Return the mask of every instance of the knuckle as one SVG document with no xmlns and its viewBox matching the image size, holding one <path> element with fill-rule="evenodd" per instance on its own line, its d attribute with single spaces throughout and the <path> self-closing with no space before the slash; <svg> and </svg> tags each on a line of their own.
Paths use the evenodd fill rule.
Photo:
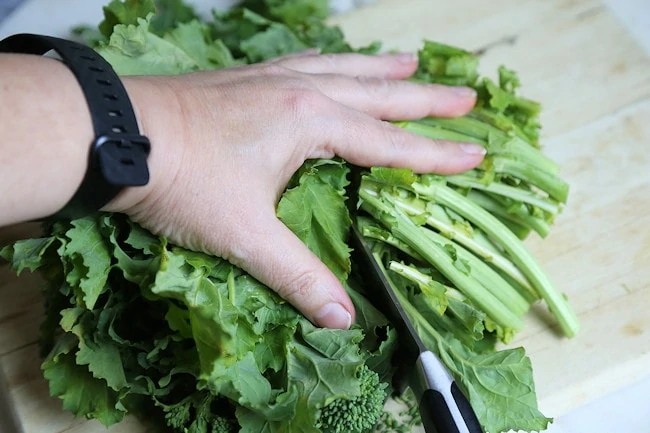
<svg viewBox="0 0 650 433">
<path fill-rule="evenodd" d="M 388 155 L 391 159 L 396 156 L 404 153 L 408 151 L 409 147 L 408 135 L 399 128 L 382 121 L 382 135 L 384 146 Z"/>
<path fill-rule="evenodd" d="M 286 276 L 278 275 L 279 280 L 285 282 L 284 284 L 280 284 L 277 289 L 277 293 L 284 299 L 295 302 L 309 297 L 311 292 L 317 281 L 316 275 L 312 271 L 304 270 L 286 279 Z"/>
<path fill-rule="evenodd" d="M 284 91 L 282 97 L 282 105 L 285 108 L 297 118 L 303 118 L 323 110 L 326 100 L 325 96 L 314 90 L 300 86 L 294 86 Z"/>
<path fill-rule="evenodd" d="M 372 100 L 383 100 L 389 95 L 393 86 L 393 81 L 378 77 L 364 76 L 357 76 L 356 79 L 360 87 L 365 92 L 366 96 Z"/>
</svg>

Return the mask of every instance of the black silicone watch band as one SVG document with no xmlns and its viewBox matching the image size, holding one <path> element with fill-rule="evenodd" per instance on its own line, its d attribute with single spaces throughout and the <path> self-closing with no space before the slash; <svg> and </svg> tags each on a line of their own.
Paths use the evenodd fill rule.
<svg viewBox="0 0 650 433">
<path fill-rule="evenodd" d="M 52 37 L 30 34 L 17 34 L 0 41 L 0 52 L 9 52 L 42 55 L 52 50 L 56 52 L 73 73 L 83 90 L 89 109 L 95 133 L 95 138 L 90 148 L 87 172 L 78 190 L 69 202 L 55 217 L 75 218 L 99 210 L 119 193 L 126 186 L 145 186 L 150 179 L 146 160 L 150 150 L 150 144 L 147 138 L 140 135 L 136 117 L 128 95 L 120 79 L 108 62 L 92 49 L 80 43 Z"/>
</svg>

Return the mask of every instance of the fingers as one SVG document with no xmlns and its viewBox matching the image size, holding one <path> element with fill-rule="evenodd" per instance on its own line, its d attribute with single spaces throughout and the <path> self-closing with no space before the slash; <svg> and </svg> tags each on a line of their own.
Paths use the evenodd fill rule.
<svg viewBox="0 0 650 433">
<path fill-rule="evenodd" d="M 472 109 L 476 100 L 476 92 L 470 88 L 415 83 L 402 80 L 412 74 L 417 66 L 417 56 L 407 53 L 374 56 L 355 54 L 321 55 L 294 55 L 279 59 L 276 64 L 285 68 L 304 73 L 301 77 L 307 80 L 319 91 L 338 102 L 381 119 L 388 120 L 404 120 L 421 118 L 426 116 L 451 117 L 463 115 Z"/>
<path fill-rule="evenodd" d="M 405 53 L 374 55 L 366 55 L 354 53 L 347 53 L 343 54 L 336 54 L 310 55 L 283 57 L 278 60 L 276 64 L 295 71 L 312 74 L 340 74 L 350 76 L 364 76 L 391 79 L 403 79 L 411 76 L 417 68 L 417 55 L 409 53 Z"/>
<path fill-rule="evenodd" d="M 239 257 L 231 257 L 230 260 L 273 289 L 282 297 L 292 304 L 310 320 L 318 326 L 339 329 L 348 329 L 354 319 L 354 307 L 344 288 L 333 273 L 283 224 L 272 214 L 268 219 L 255 223 L 261 230 L 251 229 L 258 235 L 252 236 L 250 231 L 245 232 L 247 236 L 245 242 L 239 242 L 240 248 Z"/>
<path fill-rule="evenodd" d="M 312 157 L 324 157 L 333 153 L 354 164 L 365 166 L 380 166 L 410 168 L 417 172 L 424 173 L 453 174 L 469 170 L 481 162 L 485 154 L 485 149 L 480 145 L 469 143 L 462 143 L 440 140 L 434 140 L 408 132 L 390 123 L 378 121 L 355 110 L 342 108 L 345 112 L 335 120 L 345 119 L 345 124 L 331 125 L 323 124 L 322 129 L 315 134 L 328 134 L 329 138 L 325 143 L 321 154 L 317 154 Z"/>
<path fill-rule="evenodd" d="M 389 80 L 372 77 L 351 77 L 340 75 L 330 75 L 328 76 L 316 76 L 312 81 L 321 92 L 338 102 L 379 119 L 388 120 L 406 120 L 417 119 L 429 116 L 442 117 L 449 117 L 462 116 L 472 109 L 476 101 L 476 92 L 470 88 L 416 83 L 402 80 Z"/>
<path fill-rule="evenodd" d="M 309 85 L 315 90 L 342 104 L 383 120 L 409 120 L 428 116 L 445 117 L 461 116 L 470 111 L 476 102 L 476 92 L 470 88 L 416 83 L 402 80 L 412 74 L 417 66 L 417 59 L 414 55 L 403 53 L 372 56 L 357 54 L 317 55 L 307 51 L 285 56 L 263 64 L 243 69 L 230 69 L 250 79 L 261 79 L 267 86 L 270 82 L 301 83 Z"/>
</svg>

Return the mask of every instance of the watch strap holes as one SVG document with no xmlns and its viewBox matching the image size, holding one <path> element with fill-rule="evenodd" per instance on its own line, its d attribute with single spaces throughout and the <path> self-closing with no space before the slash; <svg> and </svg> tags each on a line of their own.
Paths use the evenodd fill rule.
<svg viewBox="0 0 650 433">
<path fill-rule="evenodd" d="M 124 127 L 117 125 L 113 126 L 112 125 L 111 131 L 114 133 L 122 133 L 126 132 L 124 128 Z"/>
<path fill-rule="evenodd" d="M 100 73 L 105 72 L 105 69 L 101 68 L 102 67 L 93 66 L 89 66 L 88 70 L 89 69 L 91 71 Z"/>
<path fill-rule="evenodd" d="M 90 61 L 95 61 L 96 59 L 95 57 L 88 55 L 85 54 L 80 56 L 82 59 Z"/>
<path fill-rule="evenodd" d="M 106 86 L 111 86 L 112 84 L 113 83 L 109 80 L 105 79 L 97 79 L 96 82 L 101 85 Z"/>
<path fill-rule="evenodd" d="M 108 111 L 108 116 L 113 118 L 122 117 L 123 115 L 122 111 L 120 110 L 110 110 L 112 111 Z"/>
<path fill-rule="evenodd" d="M 116 95 L 108 93 L 104 93 L 106 94 L 103 94 L 103 98 L 108 101 L 117 101 L 118 99 L 118 97 Z"/>
<path fill-rule="evenodd" d="M 135 161 L 131 158 L 121 158 L 120 161 L 121 164 L 124 165 L 131 166 L 135 165 Z"/>
</svg>

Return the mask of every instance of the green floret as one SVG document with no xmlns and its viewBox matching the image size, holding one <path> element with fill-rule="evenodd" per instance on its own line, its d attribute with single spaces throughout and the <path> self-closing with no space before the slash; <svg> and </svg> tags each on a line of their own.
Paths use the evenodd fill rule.
<svg viewBox="0 0 650 433">
<path fill-rule="evenodd" d="M 190 409 L 191 405 L 187 404 L 179 404 L 168 409 L 165 415 L 165 420 L 168 426 L 172 428 L 176 431 L 182 431 L 190 422 Z"/>
<path fill-rule="evenodd" d="M 216 416 L 212 421 L 212 428 L 211 433 L 231 433 L 235 431 L 233 426 L 233 422 L 225 417 L 221 416 Z"/>
<path fill-rule="evenodd" d="M 185 433 L 232 433 L 236 430 L 232 420 L 223 415 L 214 413 L 212 409 L 216 404 L 213 396 L 199 392 L 186 398 L 180 402 L 172 406 L 165 407 L 165 420 L 168 426 L 172 428 L 174 432 Z"/>
<path fill-rule="evenodd" d="M 316 425 L 324 433 L 365 433 L 370 431 L 380 419 L 387 396 L 387 384 L 380 382 L 378 374 L 364 365 L 359 371 L 360 391 L 359 395 L 350 399 L 336 399 L 323 407 Z"/>
</svg>

